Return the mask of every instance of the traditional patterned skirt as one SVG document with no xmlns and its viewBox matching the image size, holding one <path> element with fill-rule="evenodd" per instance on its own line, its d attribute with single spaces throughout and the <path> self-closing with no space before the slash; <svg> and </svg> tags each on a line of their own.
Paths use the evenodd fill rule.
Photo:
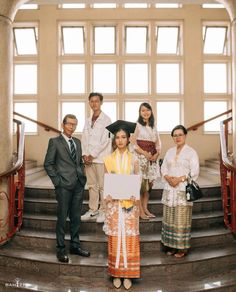
<svg viewBox="0 0 236 292">
<path fill-rule="evenodd" d="M 152 162 L 147 159 L 144 155 L 135 153 L 139 161 L 139 165 L 142 175 L 141 193 L 144 193 L 150 191 L 150 182 L 156 181 L 157 177 L 160 177 L 160 170 L 158 161 Z M 142 140 L 137 140 L 138 145 L 141 149 L 150 153 L 153 155 L 157 153 L 156 147 L 154 142 L 150 141 Z"/>
<path fill-rule="evenodd" d="M 190 247 L 191 230 L 192 216 L 192 206 L 181 206 L 171 207 L 164 205 L 163 210 L 163 216 L 161 236 L 161 241 L 164 245 L 172 248 L 181 249 L 189 249 Z"/>
<path fill-rule="evenodd" d="M 124 266 L 124 260 L 123 256 L 122 249 L 121 250 L 119 263 L 119 267 L 117 269 L 116 266 L 116 261 L 117 249 L 118 237 L 116 236 L 108 236 L 108 272 L 111 276 L 121 278 L 139 278 L 140 276 L 140 242 L 139 235 L 135 236 L 126 236 L 126 243 L 127 263 L 127 267 Z"/>
</svg>

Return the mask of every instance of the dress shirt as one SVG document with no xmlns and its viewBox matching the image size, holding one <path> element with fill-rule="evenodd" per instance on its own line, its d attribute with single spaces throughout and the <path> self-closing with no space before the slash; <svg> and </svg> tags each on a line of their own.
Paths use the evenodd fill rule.
<svg viewBox="0 0 236 292">
<path fill-rule="evenodd" d="M 111 124 L 111 120 L 107 115 L 102 112 L 101 112 L 99 116 L 94 123 L 93 125 L 92 122 L 92 116 L 90 117 L 86 120 L 82 135 L 81 141 L 82 147 L 82 155 L 90 155 L 94 157 L 93 162 L 96 163 L 104 163 L 103 158 L 111 153 L 111 140 L 109 137 L 109 133 L 105 126 L 107 126 Z"/>
<path fill-rule="evenodd" d="M 70 137 L 70 138 L 66 136 L 66 135 L 62 133 L 62 135 L 66 141 L 70 150 L 71 150 L 70 145 L 69 139 L 70 140 L 72 140 L 76 151 L 76 145 L 72 137 Z"/>
</svg>

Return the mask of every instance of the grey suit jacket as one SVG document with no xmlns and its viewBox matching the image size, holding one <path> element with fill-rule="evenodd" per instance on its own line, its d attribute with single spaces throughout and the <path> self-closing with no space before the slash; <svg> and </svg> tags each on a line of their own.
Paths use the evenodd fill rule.
<svg viewBox="0 0 236 292">
<path fill-rule="evenodd" d="M 86 177 L 84 171 L 84 166 L 82 162 L 82 156 L 81 143 L 79 139 L 73 137 L 73 141 L 75 142 L 76 146 L 76 164 L 72 159 L 69 147 L 67 143 L 62 135 L 55 138 L 51 138 L 49 141 L 48 147 L 44 163 L 44 167 L 48 175 L 52 181 L 55 187 L 62 187 L 68 189 L 73 189 L 79 181 L 83 187 L 86 183 Z"/>
</svg>

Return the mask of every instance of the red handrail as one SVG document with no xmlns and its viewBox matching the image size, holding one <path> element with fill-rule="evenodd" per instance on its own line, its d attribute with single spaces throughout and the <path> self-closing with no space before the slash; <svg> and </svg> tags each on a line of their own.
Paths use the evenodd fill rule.
<svg viewBox="0 0 236 292">
<path fill-rule="evenodd" d="M 230 109 L 222 113 L 212 117 L 208 119 L 195 124 L 187 128 L 188 131 L 195 131 L 200 127 L 204 125 L 206 123 L 218 118 L 228 114 L 232 113 L 232 109 Z"/>
<path fill-rule="evenodd" d="M 221 122 L 220 139 L 221 144 L 220 161 L 221 186 L 222 194 L 222 199 L 224 214 L 224 222 L 227 227 L 230 228 L 233 233 L 236 234 L 236 167 L 229 158 L 228 140 L 229 128 L 229 124 L 232 120 L 232 117 Z"/>
<path fill-rule="evenodd" d="M 42 127 L 47 131 L 52 131 L 60 134 L 61 132 L 61 131 L 55 128 L 44 123 L 37 120 L 35 120 L 26 116 L 21 114 L 14 111 L 13 110 L 13 114 L 25 119 L 32 122 L 37 124 L 38 125 Z"/>
<path fill-rule="evenodd" d="M 25 186 L 25 170 L 24 147 L 24 124 L 20 121 L 14 119 L 14 122 L 17 123 L 17 152 L 17 161 L 13 167 L 9 170 L 2 173 L 0 173 L 0 180 L 6 180 L 8 188 L 8 195 L 4 194 L 8 204 L 8 212 L 6 220 L 7 220 L 7 230 L 6 235 L 0 238 L 0 245 L 5 243 L 21 228 L 23 219 L 24 190 Z"/>
</svg>

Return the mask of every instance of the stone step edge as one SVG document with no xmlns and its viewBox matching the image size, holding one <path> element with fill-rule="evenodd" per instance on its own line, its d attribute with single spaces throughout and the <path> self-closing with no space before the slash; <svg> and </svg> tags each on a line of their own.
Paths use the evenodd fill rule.
<svg viewBox="0 0 236 292">
<path fill-rule="evenodd" d="M 24 202 L 31 203 L 36 203 L 51 204 L 55 204 L 57 203 L 56 199 L 50 198 L 40 198 L 28 197 L 28 196 L 24 198 Z M 214 196 L 210 197 L 204 197 L 194 202 L 194 204 L 196 204 L 204 202 L 215 202 L 220 201 L 222 200 L 220 196 Z M 149 202 L 149 204 L 162 204 L 161 201 L 161 199 L 150 199 Z M 88 200 L 83 200 L 83 204 L 88 204 Z"/>
<path fill-rule="evenodd" d="M 91 284 L 82 284 L 85 278 L 78 276 L 67 276 L 66 282 L 62 284 L 63 276 L 57 276 L 53 279 L 47 275 L 37 275 L 37 279 L 35 279 L 35 274 L 31 272 L 23 272 L 18 269 L 12 268 L 6 268 L 5 271 L 0 271 L 0 286 L 10 289 L 10 284 L 16 285 L 16 279 L 18 279 L 20 284 L 28 283 L 33 285 L 37 285 L 37 292 L 54 291 L 74 291 L 88 291 L 92 292 L 99 291 L 114 291 L 114 289 L 110 278 L 108 274 L 104 274 L 103 280 L 104 284 L 101 286 L 101 279 L 93 278 L 93 283 L 95 288 L 91 288 Z M 236 287 L 236 271 L 235 269 L 226 274 L 221 273 L 202 277 L 200 278 L 193 275 L 190 283 L 186 282 L 184 276 L 182 278 L 181 291 L 192 291 L 196 292 L 205 291 L 227 291 L 222 289 Z M 136 280 L 131 291 L 147 291 L 147 286 L 151 292 L 164 291 L 173 291 L 171 290 L 174 284 L 169 285 L 166 283 L 166 279 L 159 279 L 157 284 L 155 279 L 147 279 L 143 278 Z M 31 287 L 27 289 L 28 284 L 25 288 L 22 284 L 24 291 L 32 291 Z M 73 285 L 71 286 L 70 280 L 72 281 Z M 226 290 L 229 291 L 236 291 L 234 290 Z M 143 286 L 145 283 L 145 289 Z M 180 289 L 176 290 L 180 292 Z"/>
<path fill-rule="evenodd" d="M 64 276 L 57 276 L 53 278 L 49 275 L 38 275 L 36 280 L 34 272 L 25 272 L 19 269 L 6 267 L 4 271 L 0 271 L 0 287 L 11 289 L 10 286 L 16 286 L 16 279 L 18 279 L 21 284 L 28 283 L 33 285 L 37 285 L 37 291 L 40 292 L 51 291 L 51 292 L 63 289 L 63 291 L 78 290 L 83 287 L 82 291 L 94 291 L 98 289 L 102 289 L 107 291 L 111 289 L 114 289 L 112 285 L 111 280 L 108 274 L 104 274 L 103 280 L 105 284 L 101 286 L 101 279 L 93 278 L 93 282 L 95 289 L 91 288 L 91 285 L 82 284 L 81 288 L 79 284 L 84 282 L 84 277 L 79 276 L 73 277 L 67 276 L 66 283 L 60 283 Z M 234 287 L 236 287 L 236 269 L 234 269 L 225 274 L 221 273 L 203 277 L 193 276 L 191 278 L 191 283 L 185 282 L 185 276 L 182 276 L 181 291 L 187 291 L 191 290 L 196 292 L 205 291 L 218 291 L 218 289 L 224 289 Z M 132 291 L 146 291 L 147 286 L 152 292 L 161 291 L 170 291 L 169 284 L 166 285 L 166 279 L 159 279 L 157 284 L 152 285 L 156 279 L 146 279 L 143 277 L 137 280 L 137 284 L 133 286 Z M 144 290 L 140 286 L 141 290 L 138 290 L 141 283 L 145 284 L 145 290 Z M 24 287 L 24 291 L 32 291 L 31 287 L 28 289 L 22 285 Z M 74 284 L 72 288 L 71 286 L 70 278 Z M 76 279 L 76 288 L 74 288 Z M 226 290 L 229 291 L 236 291 L 234 290 Z"/>
<path fill-rule="evenodd" d="M 227 257 L 231 258 L 232 256 L 236 256 L 236 243 L 232 244 L 222 245 L 219 246 L 201 247 L 192 248 L 190 253 L 186 257 L 178 259 L 166 255 L 162 252 L 156 252 L 156 256 L 152 253 L 149 254 L 146 252 L 141 253 L 141 267 L 165 266 L 194 263 L 195 262 L 202 262 Z M 33 262 L 44 263 L 56 265 L 69 265 L 64 263 L 60 263 L 56 260 L 56 256 L 54 252 L 48 252 L 41 249 L 37 249 L 36 251 L 32 249 L 28 250 L 21 248 L 15 248 L 13 246 L 9 247 L 0 249 L 0 265 L 1 263 L 1 258 L 11 258 L 15 260 L 23 260 Z M 72 261 L 68 264 L 72 266 L 107 267 L 107 256 L 92 254 L 90 257 L 86 258 L 75 255 L 70 255 L 71 260 Z M 26 250 L 27 252 L 27 258 L 26 255 Z"/>
<path fill-rule="evenodd" d="M 56 221 L 57 219 L 55 215 L 47 214 L 49 215 L 36 214 L 24 213 L 23 218 L 24 219 L 37 220 Z M 202 212 L 199 214 L 193 214 L 192 216 L 192 220 L 196 220 L 200 219 L 211 218 L 223 217 L 224 216 L 223 211 L 216 211 L 212 212 Z M 156 222 L 161 222 L 162 220 L 162 216 L 157 216 L 159 217 L 148 219 L 150 220 L 139 220 L 143 223 Z M 87 222 L 92 223 L 101 224 L 103 223 L 96 223 L 96 219 L 91 219 L 93 220 L 81 221 L 81 223 L 85 223 Z M 67 218 L 67 221 L 69 221 L 69 218 Z"/>
<path fill-rule="evenodd" d="M 198 230 L 192 231 L 191 236 L 192 239 L 201 238 L 207 238 L 217 236 L 223 236 L 232 235 L 232 239 L 233 237 L 232 232 L 228 229 L 227 229 L 224 226 L 220 227 L 214 228 L 209 231 L 208 229 Z M 48 232 L 37 230 L 29 229 L 25 228 L 16 234 L 17 237 L 35 238 L 51 240 L 56 240 L 56 237 L 55 232 Z M 80 241 L 83 242 L 95 242 L 106 243 L 107 239 L 105 234 L 98 234 L 94 235 L 93 233 L 81 233 L 80 236 Z M 161 238 L 161 237 L 160 233 L 156 234 L 140 234 L 140 238 L 141 242 L 159 242 Z M 69 234 L 66 234 L 65 238 L 66 240 L 70 240 L 70 238 Z"/>
<path fill-rule="evenodd" d="M 38 186 L 34 186 L 29 184 L 28 186 L 26 183 L 25 187 L 28 191 L 31 190 L 36 190 L 43 191 L 48 190 L 50 192 L 55 190 L 53 186 L 54 185 L 46 186 L 42 186 L 44 185 Z M 220 183 L 215 183 L 217 184 L 206 185 L 200 186 L 203 191 L 205 190 L 217 188 L 218 189 L 222 188 L 221 187 Z M 156 192 L 163 191 L 163 187 L 161 188 L 154 188 L 153 187 L 152 192 Z M 85 187 L 85 191 L 88 192 L 88 189 L 86 185 Z M 41 178 L 42 180 L 42 177 Z"/>
</svg>

